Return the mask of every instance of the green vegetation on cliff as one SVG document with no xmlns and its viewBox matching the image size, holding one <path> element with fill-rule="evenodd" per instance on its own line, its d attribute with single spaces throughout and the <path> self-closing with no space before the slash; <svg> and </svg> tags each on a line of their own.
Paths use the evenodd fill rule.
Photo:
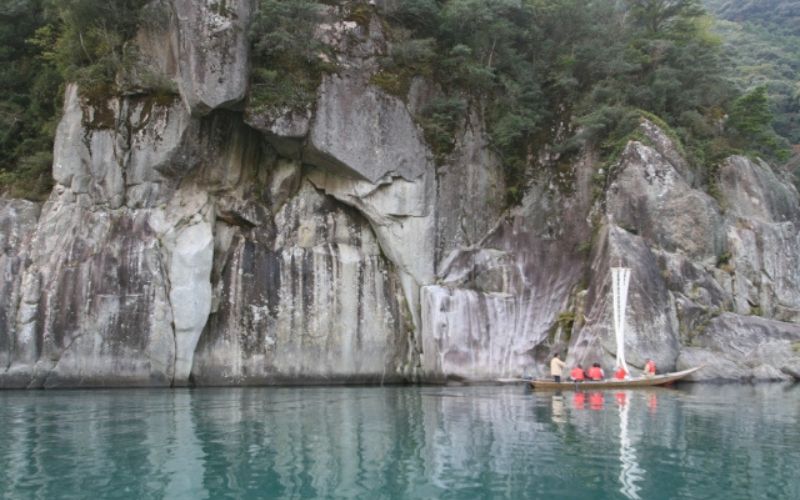
<svg viewBox="0 0 800 500">
<path fill-rule="evenodd" d="M 42 1 L 32 2 L 0 0 L 0 64 L 3 69 L 0 73 L 0 190 L 15 196 L 41 199 L 50 189 L 50 167 L 52 160 L 52 140 L 55 128 L 55 117 L 59 108 L 61 76 L 51 64 L 41 58 L 40 49 L 29 41 L 46 22 Z"/>
<path fill-rule="evenodd" d="M 292 109 L 301 110 L 312 103 L 323 73 L 331 70 L 332 65 L 324 61 L 325 46 L 314 38 L 315 27 L 321 20 L 322 4 L 309 0 L 258 0 L 256 11 L 250 30 L 253 65 L 251 76 L 250 105 L 255 111 Z"/>
<path fill-rule="evenodd" d="M 536 161 L 538 146 L 554 143 L 562 153 L 569 153 L 587 141 L 602 144 L 607 154 L 637 126 L 642 111 L 661 117 L 686 147 L 696 168 L 708 168 L 720 157 L 736 149 L 757 152 L 768 157 L 781 157 L 781 143 L 763 141 L 770 135 L 769 124 L 757 119 L 758 133 L 742 133 L 743 122 L 727 125 L 724 118 L 735 109 L 740 95 L 727 77 L 719 39 L 710 32 L 711 21 L 697 0 L 627 0 L 619 2 L 575 0 L 408 0 L 394 4 L 385 12 L 392 26 L 393 50 L 374 82 L 401 96 L 408 87 L 407 80 L 418 74 L 432 74 L 447 95 L 448 113 L 429 110 L 422 122 L 441 158 L 453 146 L 444 139 L 459 117 L 454 101 L 479 103 L 488 123 L 494 147 L 501 156 L 511 179 L 521 179 Z"/>
<path fill-rule="evenodd" d="M 766 81 L 758 80 L 757 53 L 753 48 L 753 67 L 735 82 L 723 56 L 732 54 L 730 45 L 723 46 L 698 0 L 407 0 L 384 2 L 379 10 L 391 37 L 390 52 L 372 81 L 392 93 L 405 97 L 415 75 L 431 78 L 443 92 L 416 116 L 440 161 L 452 150 L 455 132 L 470 108 L 477 109 L 487 121 L 493 145 L 506 169 L 512 199 L 531 172 L 536 172 L 542 145 L 553 145 L 563 158 L 587 142 L 599 145 L 608 158 L 635 128 L 644 112 L 663 118 L 699 170 L 710 171 L 718 158 L 732 151 L 751 152 L 773 159 L 784 159 L 787 145 L 772 131 L 773 126 L 785 137 L 798 142 L 800 99 L 796 82 L 798 44 L 783 43 L 780 57 L 767 63 Z M 65 81 L 78 81 L 84 97 L 104 99 L 123 90 L 126 72 L 138 58 L 131 40 L 142 21 L 143 0 L 0 0 L 0 60 L 4 68 L 0 81 L 0 191 L 27 198 L 41 198 L 49 191 L 52 139 Z M 375 9 L 367 1 L 259 0 L 251 28 L 253 66 L 250 105 L 254 110 L 303 108 L 312 102 L 323 73 L 335 70 L 335 55 L 315 37 L 315 30 L 332 3 L 361 25 Z M 797 14 L 793 2 L 773 0 L 768 3 L 783 14 L 777 16 L 758 6 L 761 2 L 707 0 L 722 16 L 783 35 L 782 40 L 796 40 L 796 27 L 783 18 Z"/>
<path fill-rule="evenodd" d="M 125 42 L 133 37 L 140 20 L 139 13 L 146 0 L 0 0 L 0 65 L 4 67 L 0 81 L 0 191 L 18 197 L 41 199 L 47 195 L 51 186 L 52 142 L 63 95 L 64 81 L 79 82 L 84 97 L 104 99 L 117 92 L 116 78 L 125 67 L 132 63 L 133 57 Z"/>
</svg>

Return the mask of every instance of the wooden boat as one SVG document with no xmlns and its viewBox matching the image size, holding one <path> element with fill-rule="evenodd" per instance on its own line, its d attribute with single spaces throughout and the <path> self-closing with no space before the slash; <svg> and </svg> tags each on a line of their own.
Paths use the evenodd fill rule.
<svg viewBox="0 0 800 500">
<path fill-rule="evenodd" d="M 534 389 L 553 390 L 586 390 L 623 388 L 628 389 L 668 385 L 684 378 L 702 368 L 703 367 L 695 367 L 686 370 L 647 377 L 634 378 L 621 380 L 615 379 L 608 379 L 600 381 L 587 381 L 581 382 L 565 381 L 558 383 L 552 380 L 531 380 L 530 383 Z"/>
<path fill-rule="evenodd" d="M 607 389 L 622 389 L 664 386 L 680 380 L 702 368 L 701 366 L 681 371 L 646 377 L 623 379 L 607 379 L 600 381 L 592 381 L 576 382 L 567 380 L 563 382 L 556 382 L 551 379 L 529 380 L 530 385 L 535 389 L 556 390 L 584 390 Z M 611 267 L 613 311 L 613 327 L 616 343 L 616 367 L 621 367 L 629 373 L 625 357 L 625 346 L 624 339 L 626 323 L 625 318 L 628 292 L 631 270 L 625 267 Z M 509 379 L 500 379 L 501 383 Z"/>
</svg>

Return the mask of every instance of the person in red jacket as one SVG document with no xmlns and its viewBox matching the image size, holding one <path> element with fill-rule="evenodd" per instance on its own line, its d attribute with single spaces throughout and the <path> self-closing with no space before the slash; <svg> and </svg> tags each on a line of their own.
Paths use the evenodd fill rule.
<svg viewBox="0 0 800 500">
<path fill-rule="evenodd" d="M 654 376 L 656 373 L 656 366 L 653 360 L 652 359 L 648 359 L 645 365 L 645 376 L 650 377 Z"/>
<path fill-rule="evenodd" d="M 593 363 L 592 367 L 588 370 L 588 376 L 591 380 L 598 381 L 603 380 L 605 377 L 604 373 L 599 363 Z"/>
<path fill-rule="evenodd" d="M 572 381 L 578 382 L 582 382 L 586 379 L 584 369 L 579 365 L 578 365 L 572 369 L 570 373 L 570 377 Z"/>
<path fill-rule="evenodd" d="M 627 376 L 628 375 L 626 370 L 621 366 L 619 366 L 614 375 L 615 379 L 620 380 L 624 380 Z"/>
</svg>

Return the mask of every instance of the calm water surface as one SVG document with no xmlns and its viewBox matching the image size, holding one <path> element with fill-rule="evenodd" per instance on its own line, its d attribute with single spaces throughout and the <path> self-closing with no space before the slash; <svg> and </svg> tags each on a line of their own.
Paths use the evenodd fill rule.
<svg viewBox="0 0 800 500">
<path fill-rule="evenodd" d="M 549 497 L 578 498 L 800 498 L 800 386 L 765 385 L 761 386 L 691 386 L 682 390 L 616 391 L 579 394 L 532 393 L 521 387 L 269 388 L 233 389 L 0 392 L 0 498 L 536 498 Z"/>
</svg>

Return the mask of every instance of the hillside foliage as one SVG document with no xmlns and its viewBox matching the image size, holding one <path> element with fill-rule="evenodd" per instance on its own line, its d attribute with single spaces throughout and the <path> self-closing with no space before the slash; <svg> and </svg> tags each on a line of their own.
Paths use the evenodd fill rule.
<svg viewBox="0 0 800 500">
<path fill-rule="evenodd" d="M 66 80 L 77 82 L 85 97 L 102 99 L 117 93 L 119 74 L 134 61 L 135 55 L 126 42 L 134 36 L 140 20 L 140 12 L 146 0 L 0 0 L 0 62 L 4 69 L 0 77 L 0 192 L 7 192 L 13 196 L 42 200 L 51 188 L 52 143 Z"/>
<path fill-rule="evenodd" d="M 728 75 L 740 91 L 749 92 L 758 87 L 764 87 L 774 114 L 772 124 L 776 132 L 792 144 L 800 146 L 800 55 L 800 2 L 789 0 L 705 0 L 706 5 L 719 17 L 713 28 L 724 42 L 724 52 L 727 59 Z"/>
<path fill-rule="evenodd" d="M 312 102 L 323 74 L 332 70 L 332 66 L 319 57 L 326 52 L 326 47 L 313 36 L 317 24 L 321 22 L 323 5 L 312 0 L 258 0 L 255 17 L 250 27 L 253 67 L 251 74 L 250 97 L 250 106 L 257 111 L 267 110 L 284 111 L 288 109 L 302 110 Z"/>
</svg>

